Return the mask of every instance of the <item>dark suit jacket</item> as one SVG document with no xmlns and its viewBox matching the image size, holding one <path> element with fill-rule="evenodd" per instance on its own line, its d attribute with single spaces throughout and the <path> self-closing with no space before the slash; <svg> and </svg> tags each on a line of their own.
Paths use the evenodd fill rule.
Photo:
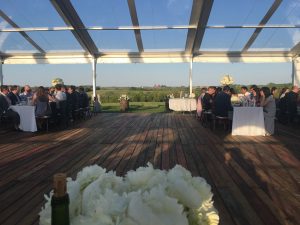
<svg viewBox="0 0 300 225">
<path fill-rule="evenodd" d="M 227 117 L 228 115 L 228 111 L 232 111 L 233 110 L 232 108 L 230 95 L 229 95 L 222 91 L 218 93 L 215 99 L 215 115 L 218 116 Z"/>
<path fill-rule="evenodd" d="M 213 106 L 214 99 L 213 96 L 209 95 L 211 94 L 205 93 L 205 95 L 203 97 L 202 102 L 202 106 L 204 110 L 212 110 Z"/>
<path fill-rule="evenodd" d="M 3 95 L 0 95 L 0 115 L 1 115 L 8 110 L 9 106 L 9 105 L 6 99 Z"/>
<path fill-rule="evenodd" d="M 8 92 L 7 98 L 8 96 L 11 101 L 11 104 L 14 105 L 16 105 L 20 100 L 20 98 L 16 95 L 14 93 L 10 92 L 9 94 Z"/>
</svg>

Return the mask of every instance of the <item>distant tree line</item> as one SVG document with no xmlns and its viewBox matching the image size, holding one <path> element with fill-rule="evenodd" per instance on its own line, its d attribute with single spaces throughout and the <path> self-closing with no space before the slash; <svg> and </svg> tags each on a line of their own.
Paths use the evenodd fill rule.
<svg viewBox="0 0 300 225">
<path fill-rule="evenodd" d="M 100 96 L 101 103 L 115 103 L 119 102 L 119 97 L 123 94 L 129 95 L 130 101 L 135 102 L 163 102 L 172 94 L 175 98 L 179 98 L 180 96 L 184 96 L 185 94 L 189 94 L 189 87 L 184 86 L 178 87 L 173 87 L 162 86 L 158 87 L 100 87 L 96 88 L 97 92 Z M 265 85 L 257 85 L 260 87 L 266 86 L 270 87 L 277 87 L 279 91 L 284 87 L 291 87 L 292 85 L 291 83 L 281 84 L 270 83 Z M 202 87 L 193 87 L 193 91 L 195 94 L 195 96 L 199 96 Z M 241 88 L 243 85 L 239 84 L 231 85 L 239 94 Z M 85 90 L 92 96 L 92 86 L 84 86 Z M 245 85 L 246 86 L 250 87 L 250 85 Z"/>
</svg>

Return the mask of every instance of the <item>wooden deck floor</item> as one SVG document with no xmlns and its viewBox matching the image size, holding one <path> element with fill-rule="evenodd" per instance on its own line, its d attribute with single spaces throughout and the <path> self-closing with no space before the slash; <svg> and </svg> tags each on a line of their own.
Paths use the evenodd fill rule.
<svg viewBox="0 0 300 225">
<path fill-rule="evenodd" d="M 203 176 L 212 187 L 216 207 L 220 215 L 220 224 L 227 225 L 256 225 L 299 224 L 300 218 L 300 134 L 299 129 L 292 129 L 277 125 L 277 134 L 273 137 L 246 137 L 232 136 L 224 131 L 219 130 L 212 132 L 207 128 L 203 128 L 193 116 L 180 114 L 111 114 L 100 114 L 67 130 L 55 132 L 31 134 L 31 133 L 0 132 L 0 225 L 7 225 L 19 224 L 24 225 L 38 224 L 38 214 L 44 202 L 43 195 L 51 190 L 52 175 L 58 172 L 64 172 L 73 177 L 84 167 L 95 163 L 110 170 L 116 170 L 119 175 L 150 162 L 157 168 L 166 169 L 172 168 L 176 164 L 180 164 L 190 170 L 194 176 Z"/>
</svg>

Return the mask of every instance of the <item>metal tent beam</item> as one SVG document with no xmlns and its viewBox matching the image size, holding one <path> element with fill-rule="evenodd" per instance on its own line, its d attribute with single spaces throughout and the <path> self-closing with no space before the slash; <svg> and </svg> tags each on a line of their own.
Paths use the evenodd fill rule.
<svg viewBox="0 0 300 225">
<path fill-rule="evenodd" d="M 189 64 L 189 97 L 192 97 L 192 86 L 193 88 L 192 83 L 192 76 L 193 72 L 192 68 L 193 64 L 193 60 L 192 58 Z"/>
<path fill-rule="evenodd" d="M 132 25 L 135 27 L 139 27 L 139 25 L 137 13 L 136 9 L 135 2 L 134 0 L 127 0 L 130 13 L 132 22 Z M 141 35 L 141 31 L 139 29 L 135 29 L 134 31 L 137 45 L 139 52 L 143 52 L 144 50 Z"/>
<path fill-rule="evenodd" d="M 196 37 L 195 35 L 192 51 L 192 53 L 195 53 L 199 51 L 202 41 L 204 36 L 205 30 L 213 4 L 213 0 L 207 0 L 203 2 L 201 13 L 197 26 Z"/>
<path fill-rule="evenodd" d="M 298 42 L 291 50 L 290 52 L 294 55 L 297 56 L 295 55 L 300 55 L 300 42 Z"/>
<path fill-rule="evenodd" d="M 3 68 L 2 70 L 3 64 L 4 62 L 2 58 L 0 58 L 0 85 L 1 85 L 5 84 L 3 82 Z"/>
<path fill-rule="evenodd" d="M 96 72 L 97 66 L 97 58 L 93 58 L 92 62 L 92 66 L 93 82 L 93 96 L 95 99 L 96 95 L 96 82 L 97 70 Z"/>
<path fill-rule="evenodd" d="M 300 87 L 300 57 L 296 58 L 294 58 L 292 62 L 292 81 L 293 85 L 296 85 Z"/>
<path fill-rule="evenodd" d="M 71 31 L 75 37 L 83 48 L 83 49 L 87 51 L 90 55 L 95 56 L 99 55 L 99 52 L 97 47 L 92 39 L 89 34 L 87 30 L 83 29 L 80 29 L 85 27 L 79 16 L 70 1 L 71 0 L 51 0 L 51 2 L 59 14 L 63 19 L 68 26 L 71 26 L 75 29 Z"/>
<path fill-rule="evenodd" d="M 35 48 L 41 53 L 45 53 L 45 51 L 34 41 L 23 31 L 19 31 L 20 35 L 21 35 Z M 7 16 L 0 8 L 0 16 L 8 23 L 12 26 L 12 27 L 17 29 L 20 28 L 16 23 L 9 18 L 9 16 Z"/>
<path fill-rule="evenodd" d="M 264 26 L 269 20 L 274 13 L 278 8 L 280 5 L 282 1 L 283 0 L 275 0 L 274 2 L 266 14 L 260 22 L 259 24 L 260 26 Z M 242 51 L 244 52 L 248 50 L 254 42 L 263 28 L 256 28 L 254 32 L 244 47 Z"/>
<path fill-rule="evenodd" d="M 193 0 L 192 10 L 189 25 L 191 26 L 196 25 L 196 28 L 200 22 L 201 21 L 199 21 L 202 9 L 203 4 L 203 0 Z M 187 35 L 186 43 L 185 47 L 185 51 L 191 53 L 192 53 L 193 45 L 194 44 L 197 30 L 195 29 L 189 29 Z"/>
</svg>

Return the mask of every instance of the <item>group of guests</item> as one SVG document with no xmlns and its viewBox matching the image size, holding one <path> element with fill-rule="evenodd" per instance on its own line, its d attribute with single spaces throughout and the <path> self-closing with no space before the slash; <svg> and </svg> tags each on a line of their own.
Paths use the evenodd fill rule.
<svg viewBox="0 0 300 225">
<path fill-rule="evenodd" d="M 259 88 L 257 85 L 252 85 L 249 89 L 245 86 L 242 85 L 239 96 L 234 89 L 228 86 L 224 86 L 223 88 L 211 86 L 207 88 L 202 88 L 200 95 L 198 98 L 197 111 L 199 118 L 201 117 L 201 113 L 204 111 L 212 112 L 213 115 L 221 117 L 228 117 L 232 116 L 233 106 L 235 102 L 245 101 L 253 106 L 259 106 L 263 107 L 265 123 L 266 135 L 270 135 L 274 134 L 274 122 L 276 115 L 280 118 L 287 114 L 288 114 L 289 118 L 289 122 L 295 120 L 297 113 L 297 106 L 300 102 L 299 95 L 299 86 L 293 86 L 291 90 L 284 88 L 281 92 L 278 99 L 276 98 L 277 88 L 275 87 L 272 88 L 266 87 Z M 279 115 L 276 113 L 279 111 Z"/>
<path fill-rule="evenodd" d="M 38 127 L 41 127 L 42 120 L 38 120 L 44 116 L 52 116 L 57 119 L 58 115 L 63 116 L 63 123 L 65 124 L 69 121 L 75 119 L 78 109 L 90 107 L 89 106 L 90 99 L 83 87 L 67 86 L 60 84 L 54 85 L 56 87 L 46 88 L 42 86 L 39 87 L 33 92 L 29 85 L 25 85 L 20 93 L 18 85 L 9 86 L 3 84 L 0 89 L 0 116 L 8 118 L 12 123 L 15 130 L 19 130 L 20 118 L 17 112 L 13 111 L 10 107 L 12 105 L 16 105 L 22 103 L 36 106 L 35 107 L 35 114 L 37 118 L 37 123 Z"/>
</svg>

